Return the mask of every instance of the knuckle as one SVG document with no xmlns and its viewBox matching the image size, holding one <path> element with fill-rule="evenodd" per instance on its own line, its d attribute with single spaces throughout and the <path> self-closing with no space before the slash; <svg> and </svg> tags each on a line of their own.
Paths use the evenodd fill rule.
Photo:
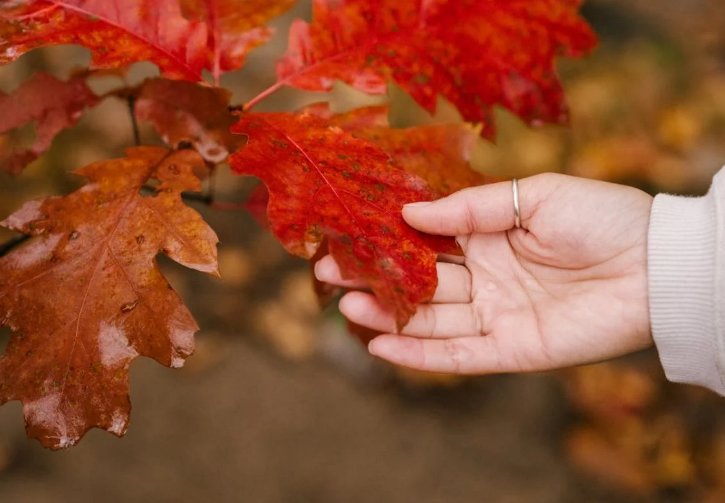
<svg viewBox="0 0 725 503">
<path fill-rule="evenodd" d="M 472 353 L 470 349 L 458 339 L 448 339 L 444 341 L 444 347 L 450 368 L 454 373 L 464 373 L 472 356 Z"/>
</svg>

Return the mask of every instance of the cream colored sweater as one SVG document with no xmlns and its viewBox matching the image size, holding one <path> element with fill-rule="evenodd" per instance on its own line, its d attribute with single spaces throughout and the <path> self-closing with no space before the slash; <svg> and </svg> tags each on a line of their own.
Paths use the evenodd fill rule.
<svg viewBox="0 0 725 503">
<path fill-rule="evenodd" d="M 667 377 L 671 381 L 702 385 L 725 396 L 725 167 L 715 177 L 707 195 L 698 198 L 657 195 L 652 206 L 648 242 L 648 266 L 651 327 L 656 346 Z"/>
</svg>

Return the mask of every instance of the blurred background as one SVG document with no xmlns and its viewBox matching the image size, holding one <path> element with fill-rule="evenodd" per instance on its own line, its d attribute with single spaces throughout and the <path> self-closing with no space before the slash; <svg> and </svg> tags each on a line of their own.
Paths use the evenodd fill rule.
<svg viewBox="0 0 725 503">
<path fill-rule="evenodd" d="M 342 318 L 331 308 L 321 314 L 312 291 L 307 263 L 292 258 L 244 212 L 220 212 L 198 207 L 220 237 L 221 280 L 206 278 L 163 261 L 164 269 L 201 324 L 196 353 L 182 370 L 171 370 L 144 359 L 136 360 L 131 373 L 133 411 L 130 430 L 123 440 L 95 429 L 70 451 L 52 453 L 25 437 L 19 402 L 0 407 L 0 502 L 184 502 L 207 501 L 290 502 L 708 502 L 725 502 L 725 400 L 703 389 L 666 383 L 653 351 L 609 363 L 547 374 L 464 378 L 421 374 L 393 368 L 370 358 L 356 340 L 348 336 Z M 651 192 L 705 193 L 713 174 L 725 161 L 725 4 L 719 0 L 589 0 L 583 11 L 601 37 L 600 49 L 583 61 L 561 61 L 560 69 L 572 111 L 572 128 L 548 127 L 530 130 L 509 114 L 500 112 L 497 144 L 481 142 L 475 154 L 475 167 L 491 174 L 522 177 L 547 170 L 635 185 Z M 27 199 L 74 190 L 81 182 L 68 171 L 93 161 L 119 155 L 133 141 L 125 102 L 109 100 L 56 140 L 51 152 L 16 179 L 0 173 L 0 217 L 6 216 Z M 241 103 L 274 81 L 272 60 L 284 51 L 286 28 L 293 17 L 309 17 L 309 3 L 303 0 L 297 9 L 279 20 L 275 40 L 252 55 L 245 69 L 222 80 Z M 32 52 L 0 70 L 0 91 L 9 92 L 41 68 L 61 77 L 89 60 L 87 52 L 69 46 Z M 390 89 L 395 125 L 456 119 L 455 112 L 443 103 L 436 118 L 429 117 L 398 89 Z M 219 200 L 241 201 L 254 182 L 221 171 L 214 182 Z M 259 108 L 289 110 L 324 98 L 318 95 L 285 89 Z M 339 85 L 331 97 L 338 110 L 376 101 Z M 139 80 L 155 72 L 150 65 L 135 65 L 131 78 Z M 0 349 L 7 343 L 9 331 L 0 330 Z M 151 130 L 142 130 L 145 139 L 155 141 Z M 0 243 L 13 236 L 0 230 Z"/>
</svg>

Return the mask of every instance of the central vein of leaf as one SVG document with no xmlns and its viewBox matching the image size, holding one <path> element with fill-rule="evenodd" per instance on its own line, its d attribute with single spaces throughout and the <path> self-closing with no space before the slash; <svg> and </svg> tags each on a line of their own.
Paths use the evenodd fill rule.
<svg viewBox="0 0 725 503">
<path fill-rule="evenodd" d="M 200 75 L 185 61 L 158 43 L 148 39 L 147 37 L 124 26 L 115 21 L 110 19 L 95 12 L 75 6 L 59 0 L 46 0 L 50 3 L 60 8 L 68 10 L 95 18 L 137 39 L 165 56 L 170 60 L 176 63 L 190 79 L 196 81 L 200 80 Z"/>
<path fill-rule="evenodd" d="M 61 387 L 59 405 L 62 400 L 74 355 L 77 345 L 80 339 L 81 322 L 89 294 L 94 282 L 95 278 L 103 263 L 107 252 L 110 247 L 109 243 L 114 236 L 120 225 L 125 220 L 122 216 L 126 213 L 134 198 L 134 194 L 130 193 L 126 202 L 122 204 L 117 213 L 114 226 L 110 231 L 104 240 L 99 243 L 97 248 L 99 255 L 96 265 L 86 287 L 76 319 L 76 324 L 72 347 L 68 357 L 68 361 L 66 370 Z"/>
<path fill-rule="evenodd" d="M 315 161 L 299 143 L 287 133 L 279 129 L 269 122 L 266 121 L 270 127 L 285 138 L 304 156 L 307 161 L 315 170 L 323 181 L 330 189 L 340 205 L 348 214 L 357 227 L 361 228 L 353 212 L 346 204 L 336 188 L 328 178 L 320 167 Z"/>
</svg>

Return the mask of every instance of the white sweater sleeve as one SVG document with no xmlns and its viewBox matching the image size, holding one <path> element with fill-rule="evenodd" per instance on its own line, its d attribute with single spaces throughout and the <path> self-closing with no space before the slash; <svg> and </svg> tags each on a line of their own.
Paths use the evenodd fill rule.
<svg viewBox="0 0 725 503">
<path fill-rule="evenodd" d="M 654 200 L 651 212 L 648 245 L 649 298 L 652 333 L 666 375 L 671 381 L 703 385 L 725 396 L 725 168 L 713 180 L 712 186 L 706 196 L 696 198 L 659 195 Z"/>
</svg>

